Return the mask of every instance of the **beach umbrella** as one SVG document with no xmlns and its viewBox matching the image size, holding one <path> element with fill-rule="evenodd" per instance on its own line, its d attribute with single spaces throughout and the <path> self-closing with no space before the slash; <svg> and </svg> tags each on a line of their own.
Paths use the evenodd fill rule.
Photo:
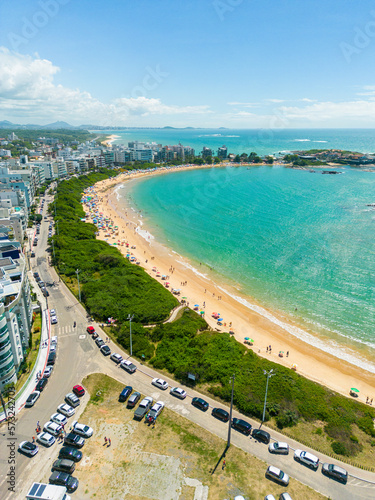
<svg viewBox="0 0 375 500">
<path fill-rule="evenodd" d="M 199 307 L 199 304 L 195 304 L 194 307 Z"/>
<path fill-rule="evenodd" d="M 249 341 L 253 343 L 254 343 L 254 340 L 250 338 Z"/>
<path fill-rule="evenodd" d="M 351 388 L 351 391 L 357 393 L 361 392 L 356 388 Z"/>
<path fill-rule="evenodd" d="M 216 321 L 221 322 L 224 320 L 220 318 Z"/>
<path fill-rule="evenodd" d="M 205 314 L 205 311 L 200 311 L 200 314 Z"/>
<path fill-rule="evenodd" d="M 187 299 L 187 297 L 182 297 L 183 299 Z M 179 289 L 174 289 L 177 291 L 179 291 Z"/>
</svg>

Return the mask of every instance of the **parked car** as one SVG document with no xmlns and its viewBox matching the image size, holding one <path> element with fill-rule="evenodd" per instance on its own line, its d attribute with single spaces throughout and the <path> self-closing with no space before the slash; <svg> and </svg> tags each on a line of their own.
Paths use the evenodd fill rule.
<svg viewBox="0 0 375 500">
<path fill-rule="evenodd" d="M 35 257 L 35 252 L 33 251 L 32 250 L 31 255 L 32 258 Z"/>
<path fill-rule="evenodd" d="M 172 389 L 171 387 L 170 394 L 171 394 L 176 397 L 180 399 L 185 399 L 187 395 L 186 391 L 181 388 L 177 387 L 173 387 Z"/>
<path fill-rule="evenodd" d="M 270 479 L 284 486 L 288 486 L 289 482 L 289 476 L 285 473 L 276 467 L 272 466 L 267 467 L 266 475 L 265 473 L 266 478 Z"/>
<path fill-rule="evenodd" d="M 201 398 L 197 397 L 194 397 L 191 404 L 195 407 L 203 411 L 207 411 L 209 407 L 209 406 L 208 402 L 207 402 Z"/>
<path fill-rule="evenodd" d="M 127 360 L 123 360 L 120 366 L 129 373 L 134 373 L 137 369 L 136 365 L 132 363 L 133 362 Z"/>
<path fill-rule="evenodd" d="M 138 392 L 133 392 L 130 396 L 127 402 L 127 408 L 131 408 L 135 407 L 135 406 L 141 397 L 141 394 Z"/>
<path fill-rule="evenodd" d="M 55 441 L 55 437 L 50 434 L 47 432 L 41 432 L 37 437 L 37 441 L 41 444 L 47 447 L 49 447 L 53 445 Z"/>
<path fill-rule="evenodd" d="M 58 341 L 57 336 L 52 336 L 51 339 L 51 345 L 55 345 L 57 346 Z"/>
<path fill-rule="evenodd" d="M 252 437 L 259 441 L 260 441 L 266 444 L 269 444 L 270 440 L 270 434 L 262 429 L 253 429 L 252 433 Z"/>
<path fill-rule="evenodd" d="M 344 469 L 334 464 L 323 463 L 322 466 L 322 473 L 327 476 L 337 480 L 343 483 L 344 484 L 346 484 L 348 479 L 348 472 Z"/>
<path fill-rule="evenodd" d="M 43 373 L 43 377 L 45 378 L 49 378 L 52 373 L 53 369 L 53 365 L 48 365 L 44 371 Z"/>
<path fill-rule="evenodd" d="M 117 364 L 121 363 L 123 360 L 122 356 L 121 355 L 117 353 L 113 353 L 110 358 L 113 361 Z"/>
<path fill-rule="evenodd" d="M 68 474 L 72 474 L 75 470 L 76 465 L 74 461 L 73 460 L 65 459 L 58 459 L 53 463 L 52 467 L 52 471 L 59 471 L 64 472 Z"/>
<path fill-rule="evenodd" d="M 79 483 L 78 479 L 64 472 L 56 471 L 54 471 L 50 477 L 49 479 L 49 483 L 51 484 L 58 485 L 66 487 L 66 491 L 69 493 L 73 493 L 78 487 Z"/>
<path fill-rule="evenodd" d="M 60 434 L 63 428 L 62 429 L 62 425 L 60 425 L 54 422 L 50 421 L 48 421 L 44 426 L 43 430 L 56 437 Z"/>
<path fill-rule="evenodd" d="M 36 386 L 36 391 L 42 392 L 44 389 L 48 382 L 48 378 L 41 378 L 38 382 Z"/>
<path fill-rule="evenodd" d="M 271 494 L 267 495 L 264 497 L 264 500 L 275 500 L 275 497 Z"/>
<path fill-rule="evenodd" d="M 57 344 L 50 344 L 49 354 L 50 353 L 56 353 L 57 348 Z"/>
<path fill-rule="evenodd" d="M 27 441 L 23 441 L 19 444 L 18 448 L 19 452 L 31 457 L 35 455 L 39 452 L 39 447 L 34 443 Z"/>
<path fill-rule="evenodd" d="M 73 392 L 76 396 L 81 397 L 85 394 L 85 390 L 81 385 L 77 385 L 73 387 Z"/>
<path fill-rule="evenodd" d="M 141 402 L 136 410 L 135 410 L 133 418 L 137 420 L 141 420 L 152 406 L 153 400 L 151 397 L 145 397 Z"/>
<path fill-rule="evenodd" d="M 246 435 L 250 435 L 252 426 L 247 422 L 241 419 L 235 418 L 232 419 L 232 425 L 231 423 L 232 428 L 233 428 Z"/>
<path fill-rule="evenodd" d="M 75 413 L 75 409 L 71 406 L 67 404 L 63 403 L 58 406 L 57 411 L 63 415 L 69 418 L 70 417 Z"/>
<path fill-rule="evenodd" d="M 126 386 L 122 391 L 119 396 L 119 402 L 123 402 L 126 401 L 126 400 L 131 393 L 133 389 L 131 386 Z"/>
<path fill-rule="evenodd" d="M 67 459 L 71 460 L 75 462 L 79 462 L 82 458 L 83 455 L 82 452 L 72 447 L 65 446 L 60 449 L 59 456 L 60 459 Z"/>
<path fill-rule="evenodd" d="M 34 406 L 35 402 L 37 401 L 40 396 L 40 391 L 36 390 L 37 391 L 33 391 L 28 397 L 25 404 L 26 407 L 30 407 Z"/>
<path fill-rule="evenodd" d="M 95 341 L 96 345 L 100 348 L 104 345 L 105 345 L 105 343 L 99 336 Z"/>
<path fill-rule="evenodd" d="M 50 352 L 48 356 L 47 363 L 49 365 L 54 365 L 56 360 L 56 353 L 57 352 L 53 351 L 51 352 Z"/>
<path fill-rule="evenodd" d="M 87 334 L 88 332 L 91 336 L 95 331 L 95 328 L 92 326 L 88 326 L 87 329 Z"/>
<path fill-rule="evenodd" d="M 165 381 L 165 380 L 158 378 L 154 378 L 151 383 L 156 387 L 160 389 L 165 390 L 168 388 L 168 382 Z"/>
<path fill-rule="evenodd" d="M 58 320 L 56 315 L 51 315 L 50 320 L 51 320 L 51 324 L 53 325 L 58 323 Z"/>
<path fill-rule="evenodd" d="M 47 297 L 49 296 L 49 292 L 48 291 L 44 286 L 41 290 L 44 296 Z"/>
<path fill-rule="evenodd" d="M 34 278 L 38 278 L 39 277 L 39 273 L 37 272 L 33 272 L 33 274 Z"/>
<path fill-rule="evenodd" d="M 51 421 L 61 426 L 66 425 L 67 421 L 67 417 L 62 414 L 57 412 L 52 415 L 50 419 Z"/>
<path fill-rule="evenodd" d="M 90 438 L 93 434 L 93 429 L 90 427 L 86 425 L 78 423 L 79 422 L 75 421 L 72 424 L 72 428 L 74 432 L 75 433 L 85 438 Z"/>
<path fill-rule="evenodd" d="M 316 471 L 318 469 L 319 463 L 319 458 L 312 454 L 308 452 L 297 449 L 294 454 L 294 459 L 299 462 L 303 464 Z"/>
<path fill-rule="evenodd" d="M 145 419 L 151 422 L 155 421 L 156 419 L 160 414 L 164 408 L 164 404 L 162 401 L 158 401 L 153 405 L 151 409 L 145 417 Z"/>
<path fill-rule="evenodd" d="M 96 331 L 92 333 L 92 337 L 93 339 L 97 339 L 99 335 Z"/>
<path fill-rule="evenodd" d="M 75 408 L 80 405 L 80 401 L 78 397 L 74 394 L 72 393 L 70 393 L 66 395 L 65 399 L 66 403 L 74 408 Z"/>
<path fill-rule="evenodd" d="M 268 448 L 270 453 L 286 455 L 290 454 L 289 453 L 289 446 L 287 443 L 283 442 L 273 442 L 275 443 L 270 443 Z"/>
<path fill-rule="evenodd" d="M 280 500 L 292 500 L 292 498 L 288 492 L 283 492 L 285 493 L 280 494 L 279 499 Z"/>
<path fill-rule="evenodd" d="M 101 351 L 103 355 L 107 356 L 111 354 L 111 350 L 108 345 L 104 345 L 100 348 L 100 352 Z"/>
<path fill-rule="evenodd" d="M 82 448 L 84 446 L 85 442 L 84 438 L 75 433 L 71 432 L 65 436 L 64 441 L 64 445 L 71 446 L 78 448 Z"/>
<path fill-rule="evenodd" d="M 229 420 L 229 414 L 226 410 L 219 408 L 213 408 L 212 412 L 212 416 L 224 422 L 228 422 Z"/>
<path fill-rule="evenodd" d="M 56 315 L 56 313 L 55 309 L 50 309 L 50 311 L 49 311 L 51 316 Z"/>
</svg>

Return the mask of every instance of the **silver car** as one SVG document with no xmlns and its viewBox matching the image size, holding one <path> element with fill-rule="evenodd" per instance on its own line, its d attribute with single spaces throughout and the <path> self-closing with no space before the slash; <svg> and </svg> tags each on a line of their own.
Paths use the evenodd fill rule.
<svg viewBox="0 0 375 500">
<path fill-rule="evenodd" d="M 312 454 L 306 451 L 303 451 L 299 449 L 295 450 L 294 456 L 295 460 L 303 464 L 316 471 L 318 469 L 319 463 L 319 458 Z"/>
<path fill-rule="evenodd" d="M 70 417 L 75 414 L 75 409 L 69 405 L 67 404 L 60 404 L 57 409 L 58 412 L 65 416 L 69 418 Z"/>
<path fill-rule="evenodd" d="M 271 479 L 280 484 L 284 486 L 288 486 L 289 482 L 289 476 L 285 473 L 279 469 L 273 466 L 269 466 L 267 469 L 266 474 L 265 474 L 268 479 Z"/>
<path fill-rule="evenodd" d="M 270 453 L 286 455 L 290 454 L 289 453 L 289 445 L 285 442 L 273 442 L 275 443 L 270 443 L 268 448 Z"/>
<path fill-rule="evenodd" d="M 37 440 L 39 443 L 47 447 L 49 447 L 53 445 L 55 441 L 55 437 L 50 434 L 47 432 L 42 432 L 42 433 L 38 435 Z"/>
</svg>

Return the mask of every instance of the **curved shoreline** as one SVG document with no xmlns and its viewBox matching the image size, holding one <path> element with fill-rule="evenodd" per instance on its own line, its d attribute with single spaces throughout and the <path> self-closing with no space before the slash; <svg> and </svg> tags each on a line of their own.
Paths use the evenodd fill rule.
<svg viewBox="0 0 375 500">
<path fill-rule="evenodd" d="M 124 181 L 181 170 L 197 168 L 214 168 L 210 165 L 157 169 L 152 171 L 121 174 L 115 179 L 103 181 L 96 185 L 95 189 L 100 198 L 100 211 L 111 218 L 120 229 L 120 237 L 137 247 L 131 251 L 149 274 L 155 278 L 154 265 L 163 274 L 168 274 L 174 268 L 173 272 L 169 277 L 172 287 L 181 288 L 181 295 L 186 296 L 190 304 L 200 303 L 201 308 L 204 302 L 207 313 L 205 319 L 213 329 L 228 331 L 229 327 L 219 328 L 216 321 L 211 316 L 211 311 L 219 310 L 224 318 L 232 321 L 236 339 L 243 344 L 245 335 L 255 340 L 251 348 L 258 354 L 264 357 L 269 357 L 273 361 L 290 367 L 294 364 L 298 365 L 297 372 L 348 397 L 349 388 L 355 386 L 360 390 L 360 400 L 366 401 L 368 395 L 371 399 L 375 394 L 375 374 L 348 362 L 320 349 L 315 345 L 309 344 L 285 330 L 281 324 L 286 323 L 273 314 L 278 321 L 274 322 L 255 310 L 259 307 L 272 314 L 260 305 L 250 308 L 244 303 L 249 297 L 243 296 L 236 290 L 231 290 L 196 271 L 189 261 L 152 238 L 150 234 L 141 230 L 143 237 L 139 233 L 139 214 L 130 208 L 122 214 L 115 194 Z M 278 355 L 279 351 L 289 352 L 289 356 L 280 358 Z M 288 320 L 286 324 L 294 328 L 299 327 Z M 272 353 L 268 352 L 268 345 L 272 345 Z M 105 235 L 100 233 L 100 238 L 106 240 Z M 180 285 L 187 280 L 189 285 Z M 316 335 L 316 344 L 320 338 Z M 223 299 L 217 300 L 218 295 Z M 125 248 L 120 246 L 121 252 Z"/>
</svg>

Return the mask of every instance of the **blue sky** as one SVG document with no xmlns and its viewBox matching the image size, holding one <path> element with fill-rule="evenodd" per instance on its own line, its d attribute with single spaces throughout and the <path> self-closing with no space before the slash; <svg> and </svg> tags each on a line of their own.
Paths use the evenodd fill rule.
<svg viewBox="0 0 375 500">
<path fill-rule="evenodd" d="M 373 127 L 375 123 L 375 5 L 367 0 L 294 1 L 290 0 L 106 0 L 16 0 L 0 3 L 0 118 L 20 123 L 47 123 L 62 119 L 73 124 L 91 123 L 103 125 L 148 126 L 189 126 L 247 128 Z"/>
</svg>

